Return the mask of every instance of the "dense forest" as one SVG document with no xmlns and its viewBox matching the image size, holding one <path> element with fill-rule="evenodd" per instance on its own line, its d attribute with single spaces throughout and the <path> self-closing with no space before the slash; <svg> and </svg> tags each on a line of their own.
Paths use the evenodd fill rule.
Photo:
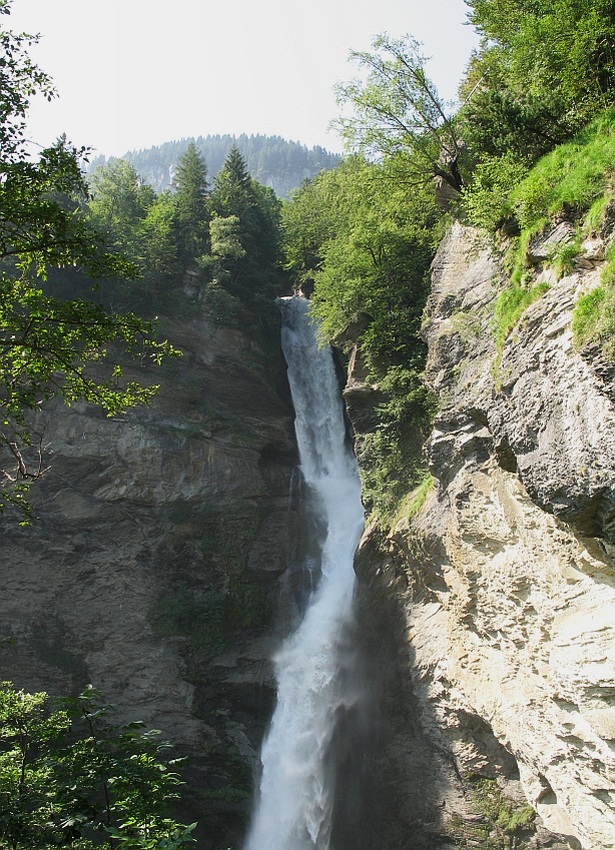
<svg viewBox="0 0 615 850">
<path fill-rule="evenodd" d="M 397 516 L 409 480 L 424 488 L 428 483 L 418 445 L 430 426 L 433 405 L 420 378 L 426 351 L 419 330 L 427 292 L 429 267 L 440 238 L 454 217 L 477 227 L 501 250 L 511 271 L 511 287 L 499 297 L 493 328 L 500 345 L 528 304 L 544 291 L 545 283 L 536 285 L 528 247 L 533 237 L 564 217 L 570 220 L 576 235 L 554 249 L 553 261 L 560 274 L 572 268 L 582 240 L 613 214 L 612 178 L 615 84 L 615 26 L 612 3 L 601 0 L 562 0 L 549 4 L 527 0 L 512 5 L 508 0 L 472 0 L 468 18 L 483 38 L 459 85 L 460 108 L 449 111 L 426 74 L 419 44 L 411 38 L 397 39 L 385 34 L 375 38 L 372 51 L 352 54 L 363 76 L 338 87 L 339 100 L 352 108 L 350 116 L 337 122 L 352 154 L 336 170 L 322 174 L 296 192 L 283 209 L 285 262 L 296 284 L 313 291 L 314 313 L 320 320 L 324 338 L 343 342 L 346 327 L 363 327 L 358 339 L 369 381 L 380 389 L 379 421 L 358 444 L 366 503 L 385 526 Z M 607 352 L 612 351 L 615 248 L 611 247 L 603 275 L 603 286 L 578 304 L 574 326 L 578 345 L 596 342 Z"/>
<path fill-rule="evenodd" d="M 3 504 L 28 519 L 27 486 L 41 474 L 27 413 L 56 394 L 99 404 L 111 412 L 148 401 L 155 389 L 121 381 L 124 358 L 145 353 L 155 363 L 176 352 L 157 336 L 154 315 L 206 312 L 218 323 L 248 327 L 256 334 L 271 335 L 276 325 L 273 297 L 294 289 L 311 295 L 323 338 L 344 349 L 352 326 L 369 382 L 379 389 L 378 420 L 358 445 L 367 510 L 385 528 L 408 506 L 401 502 L 409 483 L 429 484 L 419 443 L 429 428 L 435 406 L 421 380 L 426 352 L 419 329 L 429 284 L 429 266 L 444 231 L 454 217 L 475 226 L 505 254 L 512 281 L 497 301 L 493 332 L 501 344 L 533 298 L 540 298 L 547 283 L 537 284 L 528 247 L 533 237 L 564 219 L 571 224 L 570 239 L 554 248 L 552 262 L 561 275 L 572 269 L 582 241 L 614 216 L 615 108 L 615 20 L 613 0 L 468 0 L 469 20 L 483 39 L 459 84 L 459 108 L 449 111 L 427 76 L 420 46 L 411 38 L 375 37 L 371 51 L 353 54 L 362 76 L 338 87 L 339 102 L 350 107 L 339 122 L 349 153 L 338 166 L 325 153 L 281 144 L 272 161 L 283 164 L 282 180 L 296 173 L 311 178 L 282 201 L 273 190 L 269 154 L 242 149 L 242 139 L 213 138 L 173 144 L 100 165 L 85 178 L 84 154 L 62 140 L 32 157 L 25 141 L 24 120 L 30 98 L 39 91 L 52 95 L 51 80 L 27 58 L 30 38 L 2 29 L 0 144 L 0 290 Z M 190 839 L 186 829 L 164 818 L 162 804 L 172 790 L 155 784 L 146 768 L 157 755 L 134 737 L 103 736 L 109 765 L 126 779 L 133 746 L 143 767 L 143 798 L 132 808 L 125 781 L 102 814 L 94 800 L 73 791 L 88 771 L 86 749 L 64 741 L 65 713 L 44 720 L 42 696 L 16 695 L 7 685 L 0 703 L 0 763 L 3 803 L 0 838 L 10 848 L 66 846 L 83 850 L 100 844 L 106 816 L 114 817 L 114 847 L 177 847 Z M 578 302 L 574 321 L 575 343 L 615 357 L 615 247 L 610 244 L 600 286 Z M 62 758 L 49 759 L 44 753 L 61 747 Z M 10 13 L 10 0 L 0 0 L 0 14 Z M 219 170 L 217 156 L 231 142 Z M 33 745 L 23 749 L 24 727 Z"/>
<path fill-rule="evenodd" d="M 153 187 L 156 192 L 162 192 L 173 184 L 177 166 L 189 145 L 194 144 L 206 165 L 212 180 L 222 168 L 231 147 L 237 147 L 252 177 L 262 184 L 271 187 L 279 197 L 285 197 L 305 180 L 311 179 L 321 171 L 336 167 L 342 156 L 330 152 L 319 146 L 309 149 L 303 144 L 276 136 L 242 134 L 238 136 L 228 135 L 199 136 L 195 139 L 184 139 L 169 142 L 144 150 L 127 152 L 123 158 L 132 165 L 144 181 Z M 97 157 L 90 165 L 90 172 L 105 164 L 105 157 Z"/>
</svg>

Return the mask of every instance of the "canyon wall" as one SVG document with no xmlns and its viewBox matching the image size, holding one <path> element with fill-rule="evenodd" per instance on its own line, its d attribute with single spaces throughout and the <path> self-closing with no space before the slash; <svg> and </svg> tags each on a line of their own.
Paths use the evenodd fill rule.
<svg viewBox="0 0 615 850">
<path fill-rule="evenodd" d="M 426 378 L 440 405 L 426 450 L 433 483 L 422 503 L 411 498 L 390 535 L 368 528 L 357 557 L 359 619 L 356 638 L 369 700 L 340 724 L 339 793 L 334 833 L 335 850 L 444 850 L 455 847 L 501 850 L 510 847 L 609 850 L 615 846 L 615 415 L 611 368 L 594 352 L 575 351 L 569 323 L 575 300 L 598 283 L 601 253 L 586 257 L 576 272 L 557 281 L 544 266 L 549 289 L 529 307 L 500 352 L 492 342 L 493 303 L 507 281 L 497 254 L 472 231 L 455 224 L 437 252 L 424 330 L 429 349 Z M 52 407 L 36 421 L 51 469 L 32 489 L 36 523 L 22 530 L 8 515 L 2 519 L 4 570 L 0 610 L 1 676 L 26 689 L 73 694 L 91 683 L 117 708 L 119 720 L 142 719 L 175 743 L 177 755 L 190 755 L 183 818 L 200 822 L 199 848 L 240 847 L 260 740 L 274 701 L 269 658 L 292 617 L 301 579 L 293 571 L 303 531 L 294 498 L 296 453 L 290 401 L 279 346 L 240 329 L 224 329 L 196 316 L 163 322 L 163 331 L 185 354 L 150 377 L 162 386 L 154 405 L 110 420 L 88 406 Z M 368 407 L 377 397 L 355 355 L 344 396 L 357 436 L 373 422 Z"/>
<path fill-rule="evenodd" d="M 577 297 L 599 283 L 600 261 L 586 256 L 575 272 L 559 280 L 547 268 L 537 271 L 550 287 L 530 306 L 499 352 L 493 341 L 493 304 L 507 281 L 495 252 L 473 231 L 456 224 L 445 238 L 434 261 L 424 331 L 429 348 L 426 378 L 440 405 L 426 451 L 434 483 L 420 509 L 415 504 L 385 538 L 373 529 L 366 534 L 357 560 L 363 615 L 374 634 L 365 640 L 376 658 L 384 641 L 388 659 L 380 654 L 381 710 L 389 719 L 381 768 L 393 790 L 388 821 L 391 846 L 403 833 L 416 835 L 414 847 L 568 846 L 599 850 L 615 847 L 615 577 L 613 523 L 615 504 L 615 412 L 611 372 L 595 352 L 577 352 L 572 345 L 571 312 Z M 523 814 L 526 800 L 537 813 L 536 820 L 511 817 L 514 807 Z M 346 394 L 366 393 L 360 379 L 351 377 Z"/>
<path fill-rule="evenodd" d="M 290 481 L 296 460 L 291 410 L 277 330 L 267 352 L 250 333 L 221 328 L 199 316 L 179 321 L 163 320 L 161 330 L 184 354 L 151 374 L 127 370 L 129 377 L 161 384 L 153 405 L 112 419 L 86 405 L 49 407 L 33 424 L 41 436 L 49 471 L 30 488 L 36 520 L 32 527 L 20 529 L 13 516 L 2 517 L 3 589 L 0 598 L 0 677 L 21 688 L 58 695 L 77 693 L 91 683 L 117 708 L 117 721 L 142 720 L 175 744 L 175 755 L 190 755 L 186 778 L 189 782 L 182 818 L 200 821 L 199 847 L 227 847 L 241 834 L 247 810 L 258 743 L 273 702 L 269 666 L 279 577 L 292 560 L 293 518 Z"/>
</svg>

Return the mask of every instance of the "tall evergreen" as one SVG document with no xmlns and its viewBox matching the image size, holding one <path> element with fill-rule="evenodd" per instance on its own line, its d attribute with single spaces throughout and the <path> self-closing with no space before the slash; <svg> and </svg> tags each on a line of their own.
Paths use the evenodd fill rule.
<svg viewBox="0 0 615 850">
<path fill-rule="evenodd" d="M 232 146 L 222 169 L 215 178 L 212 199 L 212 211 L 220 219 L 233 219 L 234 238 L 245 254 L 239 260 L 235 251 L 231 273 L 228 278 L 227 289 L 241 298 L 251 300 L 256 296 L 273 297 L 278 286 L 279 275 L 280 217 L 281 204 L 272 190 L 261 185 L 251 178 L 244 159 L 236 146 Z"/>
<path fill-rule="evenodd" d="M 252 188 L 252 180 L 245 161 L 235 144 L 230 149 L 222 169 L 215 178 L 214 184 L 213 209 L 219 215 L 223 216 L 236 215 L 245 223 L 254 204 Z"/>
<path fill-rule="evenodd" d="M 177 237 L 180 259 L 187 265 L 208 250 L 208 227 L 209 219 L 207 170 L 206 165 L 194 142 L 190 142 L 178 165 L 173 183 L 176 214 Z"/>
</svg>

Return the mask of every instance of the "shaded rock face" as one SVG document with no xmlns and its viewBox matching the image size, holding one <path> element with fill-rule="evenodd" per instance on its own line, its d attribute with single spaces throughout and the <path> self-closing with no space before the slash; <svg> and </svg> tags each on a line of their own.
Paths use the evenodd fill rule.
<svg viewBox="0 0 615 850">
<path fill-rule="evenodd" d="M 77 692 L 91 682 L 118 709 L 118 720 L 143 720 L 177 745 L 177 753 L 191 755 L 187 776 L 193 788 L 184 817 L 202 821 L 202 847 L 229 846 L 242 829 L 255 754 L 272 702 L 269 662 L 274 626 L 272 616 L 279 578 L 292 558 L 290 484 L 296 457 L 284 367 L 278 348 L 267 356 L 247 335 L 198 320 L 167 323 L 161 330 L 185 354 L 151 376 L 162 388 L 152 406 L 112 420 L 85 406 L 51 409 L 35 423 L 49 449 L 50 470 L 31 490 L 37 521 L 31 529 L 20 529 L 8 516 L 2 520 L 3 591 L 0 597 L 0 659 L 3 677 L 28 690 L 46 690 L 53 695 Z"/>
<path fill-rule="evenodd" d="M 392 755 L 383 768 L 391 787 L 411 770 L 412 752 L 433 753 L 423 792 L 423 846 L 448 846 L 461 819 L 467 819 L 473 781 L 478 777 L 494 777 L 508 796 L 526 799 L 538 814 L 539 831 L 526 839 L 530 844 L 605 849 L 615 847 L 615 565 L 612 558 L 615 473 L 615 411 L 608 371 L 572 348 L 570 322 L 574 301 L 598 282 L 599 270 L 588 269 L 551 283 L 547 292 L 529 307 L 498 357 L 490 333 L 495 298 L 506 281 L 494 254 L 471 231 L 455 225 L 444 240 L 433 265 L 432 289 L 424 330 L 429 346 L 427 381 L 440 398 L 440 410 L 426 451 L 436 486 L 418 515 L 400 524 L 386 542 L 367 535 L 358 559 L 363 604 L 375 623 L 387 604 L 395 613 L 381 620 L 381 632 L 392 641 L 398 660 L 398 681 L 391 670 L 384 684 L 386 694 L 397 690 L 413 712 L 411 722 L 393 709 L 389 745 Z M 415 791 L 400 794 L 399 810 Z M 430 810 L 433 823 L 424 826 Z"/>
</svg>

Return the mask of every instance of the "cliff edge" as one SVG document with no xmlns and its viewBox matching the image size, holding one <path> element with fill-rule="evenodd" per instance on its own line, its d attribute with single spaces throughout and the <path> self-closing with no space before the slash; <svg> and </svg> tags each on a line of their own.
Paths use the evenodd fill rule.
<svg viewBox="0 0 615 850">
<path fill-rule="evenodd" d="M 608 368 L 573 348 L 570 321 L 575 300 L 598 283 L 599 268 L 582 268 L 559 280 L 543 272 L 549 288 L 526 312 L 499 352 L 492 331 L 494 301 L 507 282 L 500 260 L 475 231 L 455 223 L 442 243 L 432 266 L 432 286 L 423 329 L 429 348 L 426 379 L 439 400 L 439 411 L 427 447 L 429 468 L 436 482 L 419 512 L 401 519 L 385 542 L 366 536 L 358 560 L 365 607 L 373 607 L 375 598 L 387 598 L 398 614 L 393 632 L 404 690 L 413 701 L 428 751 L 437 752 L 447 767 L 433 783 L 433 803 L 440 808 L 430 832 L 453 836 L 467 804 L 476 812 L 483 780 L 493 779 L 504 793 L 514 795 L 516 783 L 552 838 L 540 830 L 526 839 L 539 847 L 556 843 L 595 850 L 615 848 L 615 577 L 613 523 L 615 504 L 615 408 Z M 403 735 L 409 732 L 399 716 L 389 747 L 398 771 L 404 772 Z M 448 846 L 446 837 L 429 846 Z"/>
</svg>

